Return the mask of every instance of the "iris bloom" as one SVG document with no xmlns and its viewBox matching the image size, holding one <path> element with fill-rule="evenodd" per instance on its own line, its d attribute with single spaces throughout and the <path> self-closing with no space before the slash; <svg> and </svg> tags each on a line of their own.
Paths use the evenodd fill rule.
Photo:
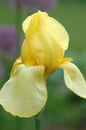
<svg viewBox="0 0 86 130">
<path fill-rule="evenodd" d="M 84 79 L 81 73 L 77 67 L 72 63 L 71 62 L 71 58 L 64 58 L 64 54 L 68 46 L 69 39 L 68 34 L 65 29 L 58 21 L 51 17 L 50 18 L 46 12 L 44 12 L 38 11 L 38 12 L 26 18 L 24 22 L 23 23 L 23 30 L 25 34 L 25 38 L 22 46 L 20 56 L 16 61 L 13 66 L 9 80 L 6 82 L 0 92 L 0 103 L 4 108 L 7 111 L 16 116 L 23 117 L 30 117 L 35 115 L 41 111 L 41 110 L 45 105 L 47 99 L 46 80 L 54 71 L 60 68 L 64 69 L 64 77 L 65 83 L 69 89 L 70 89 L 75 93 L 80 96 L 84 98 L 86 98 L 86 84 Z"/>
</svg>

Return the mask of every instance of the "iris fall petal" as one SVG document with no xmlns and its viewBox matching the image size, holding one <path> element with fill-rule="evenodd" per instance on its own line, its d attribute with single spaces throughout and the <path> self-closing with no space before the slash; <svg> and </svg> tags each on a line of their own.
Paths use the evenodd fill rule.
<svg viewBox="0 0 86 130">
<path fill-rule="evenodd" d="M 86 83 L 84 78 L 77 66 L 72 63 L 68 62 L 69 63 L 66 63 L 62 65 L 61 64 L 61 68 L 65 69 L 64 70 L 64 79 L 67 86 L 67 87 L 79 96 L 85 98 L 86 98 Z"/>
<path fill-rule="evenodd" d="M 0 103 L 4 108 L 7 111 L 16 116 L 23 117 L 30 117 L 37 114 L 37 113 L 41 111 L 41 110 L 44 106 L 46 102 L 47 98 L 47 93 L 45 84 L 44 75 L 44 67 L 42 66 L 34 66 L 30 67 L 23 64 L 19 65 L 17 70 L 15 74 L 7 81 L 3 87 L 0 92 Z"/>
</svg>

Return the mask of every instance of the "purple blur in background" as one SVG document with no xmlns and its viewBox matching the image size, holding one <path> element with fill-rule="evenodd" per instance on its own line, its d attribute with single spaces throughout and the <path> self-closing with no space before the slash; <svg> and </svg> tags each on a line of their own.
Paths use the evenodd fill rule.
<svg viewBox="0 0 86 130">
<path fill-rule="evenodd" d="M 16 45 L 16 30 L 14 26 L 6 25 L 0 25 L 0 53 L 4 54 L 6 56 L 15 57 Z"/>
<path fill-rule="evenodd" d="M 38 10 L 47 11 L 51 9 L 55 6 L 57 0 L 9 0 L 12 5 L 13 3 L 14 7 L 17 3 L 20 4 L 21 7 L 28 7 L 28 9 L 34 10 Z"/>
<path fill-rule="evenodd" d="M 4 0 L 0 0 L 0 3 L 4 2 L 2 1 Z"/>
</svg>

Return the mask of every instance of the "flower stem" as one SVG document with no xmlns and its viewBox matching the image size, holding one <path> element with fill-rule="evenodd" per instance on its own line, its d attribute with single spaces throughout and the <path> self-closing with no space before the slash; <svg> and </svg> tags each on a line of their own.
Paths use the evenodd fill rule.
<svg viewBox="0 0 86 130">
<path fill-rule="evenodd" d="M 41 130 L 41 125 L 40 116 L 40 112 L 39 114 L 35 116 L 35 120 L 36 130 Z"/>
</svg>

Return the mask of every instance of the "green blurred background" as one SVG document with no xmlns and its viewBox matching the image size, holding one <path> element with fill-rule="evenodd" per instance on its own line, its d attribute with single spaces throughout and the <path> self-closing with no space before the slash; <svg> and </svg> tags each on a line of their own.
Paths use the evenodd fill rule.
<svg viewBox="0 0 86 130">
<path fill-rule="evenodd" d="M 81 98 L 77 96 L 68 89 L 66 87 L 64 81 L 63 73 L 62 70 L 57 70 L 47 81 L 48 100 L 47 101 L 45 108 L 42 113 L 42 120 L 41 118 L 42 125 L 42 129 L 45 130 L 86 130 L 86 100 Z M 55 18 L 61 23 L 62 23 L 68 32 L 70 37 L 69 48 L 66 53 L 65 56 L 70 57 L 72 57 L 74 63 L 79 67 L 85 78 L 86 78 L 86 1 L 84 0 L 59 0 L 53 9 L 48 11 L 50 16 L 54 17 Z M 0 105 L 0 130 L 35 130 L 35 126 L 34 117 L 32 118 L 22 118 L 14 117 L 10 114 L 4 111 L 4 110 Z M 0 3 L 0 25 L 5 24 L 12 25 L 16 26 L 16 10 L 10 6 L 8 2 L 5 1 Z M 12 58 L 6 57 L 1 54 L 0 59 L 3 63 L 5 69 L 5 73 L 3 77 L 0 82 L 0 87 L 3 87 L 2 86 L 9 77 L 10 72 L 12 65 L 16 58 Z M 29 11 L 22 10 L 21 18 L 19 22 L 19 27 L 17 28 L 19 32 L 22 36 L 23 38 L 24 34 L 22 32 L 22 21 L 33 12 Z M 20 47 L 19 50 L 20 52 Z"/>
</svg>

